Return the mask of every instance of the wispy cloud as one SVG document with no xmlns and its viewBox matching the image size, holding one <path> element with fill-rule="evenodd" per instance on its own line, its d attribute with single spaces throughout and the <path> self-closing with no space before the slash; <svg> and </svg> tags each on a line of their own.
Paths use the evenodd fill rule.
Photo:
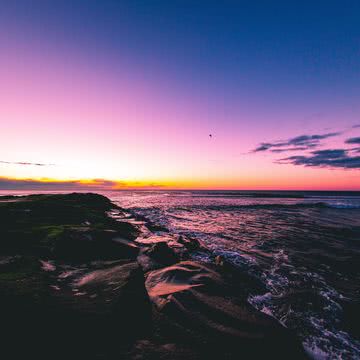
<svg viewBox="0 0 360 360">
<path fill-rule="evenodd" d="M 6 161 L 0 160 L 0 163 L 3 164 L 13 165 L 30 166 L 54 166 L 55 164 L 40 163 L 28 162 L 16 162 Z"/>
<path fill-rule="evenodd" d="M 360 128 L 360 124 L 356 124 L 351 127 L 355 129 L 356 128 Z"/>
<path fill-rule="evenodd" d="M 300 146 L 298 147 L 286 148 L 282 148 L 274 149 L 270 150 L 271 152 L 276 153 L 290 152 L 295 151 L 305 151 L 315 147 L 317 146 Z"/>
<path fill-rule="evenodd" d="M 345 141 L 346 144 L 360 144 L 360 137 L 352 137 L 354 138 L 350 138 Z"/>
<path fill-rule="evenodd" d="M 281 140 L 273 142 L 259 144 L 252 152 L 256 153 L 259 152 L 269 151 L 277 153 L 284 152 L 306 150 L 312 149 L 320 145 L 322 140 L 340 135 L 341 135 L 341 132 L 333 132 L 331 133 L 322 134 L 306 135 L 302 135 L 285 140 Z"/>
<path fill-rule="evenodd" d="M 345 149 L 329 149 L 325 150 L 313 151 L 307 156 L 292 156 L 281 159 L 275 162 L 282 164 L 289 164 L 306 166 L 311 167 L 337 168 L 348 169 L 360 169 L 360 156 L 353 156 L 349 155 L 351 150 Z"/>
</svg>

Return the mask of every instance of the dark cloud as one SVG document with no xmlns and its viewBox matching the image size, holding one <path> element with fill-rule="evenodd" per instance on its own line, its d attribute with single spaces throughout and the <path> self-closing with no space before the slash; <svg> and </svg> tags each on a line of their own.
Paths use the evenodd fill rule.
<svg viewBox="0 0 360 360">
<path fill-rule="evenodd" d="M 352 137 L 354 138 L 350 138 L 345 141 L 345 143 L 350 144 L 360 144 L 360 137 Z"/>
<path fill-rule="evenodd" d="M 340 132 L 332 132 L 334 133 L 329 133 L 318 135 L 304 135 L 293 138 L 289 140 L 288 139 L 288 144 L 291 145 L 297 145 L 295 146 L 302 145 L 307 146 L 310 144 L 316 144 L 320 141 L 327 138 L 337 136 L 341 134 Z"/>
<path fill-rule="evenodd" d="M 303 135 L 299 136 L 283 141 L 278 141 L 270 143 L 262 143 L 255 149 L 251 152 L 261 152 L 265 151 L 278 152 L 293 151 L 306 150 L 314 148 L 320 145 L 321 141 L 328 138 L 340 135 L 342 132 L 332 132 L 332 133 L 309 135 Z"/>
<path fill-rule="evenodd" d="M 360 156 L 349 156 L 349 150 L 345 149 L 326 149 L 328 150 L 313 151 L 307 156 L 292 156 L 278 160 L 277 163 L 284 164 L 303 165 L 301 166 L 316 167 L 336 168 L 349 169 L 360 169 Z"/>
<path fill-rule="evenodd" d="M 252 151 L 254 152 L 258 152 L 265 151 L 269 149 L 273 146 L 271 143 L 261 143 L 257 148 Z"/>
<path fill-rule="evenodd" d="M 307 150 L 312 147 L 315 147 L 313 146 L 308 147 L 302 146 L 304 147 L 300 147 L 284 148 L 275 149 L 269 150 L 274 153 L 279 153 L 295 151 L 303 151 Z"/>
<path fill-rule="evenodd" d="M 39 163 L 27 162 L 17 162 L 1 161 L 0 159 L 0 163 L 4 164 L 15 165 L 32 166 L 54 166 L 54 164 Z"/>
<path fill-rule="evenodd" d="M 351 127 L 353 128 L 360 128 L 360 124 L 356 124 Z"/>
</svg>

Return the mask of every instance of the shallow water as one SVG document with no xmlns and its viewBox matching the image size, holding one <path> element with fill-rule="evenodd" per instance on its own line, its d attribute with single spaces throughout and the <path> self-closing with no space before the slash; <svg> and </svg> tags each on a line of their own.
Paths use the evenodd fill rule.
<svg viewBox="0 0 360 360">
<path fill-rule="evenodd" d="M 287 193 L 215 192 L 170 192 L 160 191 L 138 192 L 114 192 L 106 194 L 117 204 L 147 218 L 158 225 L 164 226 L 172 232 L 184 234 L 197 238 L 216 255 L 225 256 L 228 260 L 259 277 L 267 287 L 268 293 L 249 297 L 249 302 L 262 311 L 275 317 L 286 326 L 295 330 L 302 339 L 307 350 L 315 358 L 322 359 L 345 358 L 360 358 L 360 343 L 342 321 L 344 317 L 343 302 L 357 301 L 360 297 L 360 195 L 353 193 Z"/>
<path fill-rule="evenodd" d="M 262 294 L 253 294 L 248 299 L 251 304 L 260 310 L 276 318 L 286 326 L 293 329 L 302 340 L 305 347 L 311 356 L 317 359 L 360 359 L 360 341 L 356 337 L 355 330 L 343 321 L 347 317 L 355 317 L 356 309 L 360 310 L 360 193 L 287 192 L 189 191 L 115 191 L 102 193 L 116 203 L 134 213 L 144 216 L 156 225 L 164 226 L 171 232 L 198 238 L 214 255 L 222 255 L 236 265 L 258 277 L 265 284 L 267 291 Z M 199 253 L 198 257 L 205 261 L 209 260 L 207 255 Z M 352 305 L 352 313 L 348 314 L 348 304 Z"/>
</svg>

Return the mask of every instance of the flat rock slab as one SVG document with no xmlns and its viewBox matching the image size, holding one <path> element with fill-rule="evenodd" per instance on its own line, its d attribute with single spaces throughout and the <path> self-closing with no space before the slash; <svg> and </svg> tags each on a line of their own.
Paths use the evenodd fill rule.
<svg viewBox="0 0 360 360">
<path fill-rule="evenodd" d="M 168 243 L 170 247 L 183 247 L 183 245 L 178 242 L 176 236 L 169 234 L 160 234 L 162 235 L 156 234 L 152 234 L 152 235 L 144 237 L 139 237 L 136 239 L 136 243 L 137 242 L 144 245 L 152 245 L 160 242 L 164 242 Z"/>
</svg>

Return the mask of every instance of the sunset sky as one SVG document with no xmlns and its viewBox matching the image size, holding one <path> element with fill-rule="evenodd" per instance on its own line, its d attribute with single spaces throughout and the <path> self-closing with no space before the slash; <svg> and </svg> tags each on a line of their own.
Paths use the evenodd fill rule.
<svg viewBox="0 0 360 360">
<path fill-rule="evenodd" d="M 354 1 L 143 1 L 32 1 L 0 0 L 0 189 L 47 188 L 143 188 L 360 190 L 360 1 Z"/>
</svg>

